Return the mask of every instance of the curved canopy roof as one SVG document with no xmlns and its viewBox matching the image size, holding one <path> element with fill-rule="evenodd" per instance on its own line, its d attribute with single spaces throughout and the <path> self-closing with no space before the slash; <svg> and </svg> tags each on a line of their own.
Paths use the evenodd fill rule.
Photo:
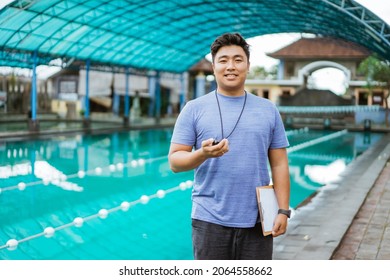
<svg viewBox="0 0 390 280">
<path fill-rule="evenodd" d="M 65 62 L 73 59 L 82 60 L 89 60 L 96 65 L 112 65 L 143 69 L 149 69 L 172 72 L 182 72 L 187 70 L 207 54 L 211 43 L 219 35 L 226 32 L 238 32 L 247 38 L 267 34 L 296 32 L 301 33 L 310 33 L 341 38 L 357 43 L 376 53 L 385 59 L 390 60 L 390 26 L 361 5 L 351 0 L 229 0 L 165 0 L 117 0 L 113 1 L 101 0 L 19 0 L 11 3 L 0 11 L 0 65 L 7 65 L 31 68 L 33 53 L 37 54 L 38 64 L 47 64 L 51 59 L 60 58 Z"/>
</svg>

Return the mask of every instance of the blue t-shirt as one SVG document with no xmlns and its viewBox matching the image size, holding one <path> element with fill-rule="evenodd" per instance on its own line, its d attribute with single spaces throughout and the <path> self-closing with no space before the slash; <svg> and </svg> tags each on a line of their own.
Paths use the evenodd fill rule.
<svg viewBox="0 0 390 280">
<path fill-rule="evenodd" d="M 282 120 L 276 106 L 268 100 L 247 92 L 247 101 L 240 120 L 232 134 L 228 137 L 229 145 L 229 151 L 221 157 L 208 159 L 195 169 L 195 175 L 192 196 L 192 218 L 230 227 L 253 227 L 258 219 L 258 210 L 255 187 L 262 185 L 267 185 L 271 182 L 268 167 L 268 149 L 284 148 L 289 145 Z M 221 121 L 215 93 L 212 92 L 189 102 L 184 106 L 177 120 L 174 129 L 171 142 L 191 146 L 196 150 L 200 148 L 202 141 L 212 138 L 222 141 L 221 128 Z M 243 107 L 245 96 L 235 97 L 230 97 L 218 94 L 218 98 L 221 110 L 225 138 L 230 134 L 237 122 Z"/>
</svg>

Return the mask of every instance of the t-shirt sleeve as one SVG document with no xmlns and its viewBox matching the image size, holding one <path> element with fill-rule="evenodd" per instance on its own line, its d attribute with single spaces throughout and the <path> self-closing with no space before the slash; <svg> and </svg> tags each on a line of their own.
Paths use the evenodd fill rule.
<svg viewBox="0 0 390 280">
<path fill-rule="evenodd" d="M 279 112 L 275 106 L 274 115 L 275 113 L 275 124 L 273 132 L 273 136 L 271 142 L 270 149 L 272 149 L 285 148 L 289 146 L 289 144 L 282 119 Z"/>
<path fill-rule="evenodd" d="M 196 142 L 196 133 L 194 125 L 194 118 L 193 107 L 190 101 L 183 108 L 178 117 L 175 124 L 172 137 L 171 139 L 171 143 L 181 144 L 183 145 L 194 146 Z"/>
</svg>

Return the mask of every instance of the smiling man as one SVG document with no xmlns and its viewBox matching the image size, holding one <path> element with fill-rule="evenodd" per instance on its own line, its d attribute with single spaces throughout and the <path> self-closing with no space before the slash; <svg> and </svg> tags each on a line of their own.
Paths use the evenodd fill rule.
<svg viewBox="0 0 390 280">
<path fill-rule="evenodd" d="M 289 213 L 290 183 L 286 149 L 288 142 L 280 115 L 273 103 L 265 99 L 246 92 L 244 86 L 250 64 L 249 60 L 250 56 L 249 46 L 243 37 L 237 33 L 232 34 L 228 33 L 217 38 L 211 46 L 211 50 L 214 74 L 217 84 L 217 89 L 197 99 L 188 102 L 177 119 L 172 137 L 169 158 L 171 168 L 175 173 L 195 169 L 195 174 L 192 198 L 192 238 L 195 259 L 248 259 L 272 259 L 273 245 L 273 238 L 286 232 Z M 261 227 L 256 198 L 256 187 L 270 184 L 271 179 L 268 168 L 268 162 L 271 169 L 272 179 L 281 214 L 276 217 L 272 235 L 263 236 Z"/>
</svg>

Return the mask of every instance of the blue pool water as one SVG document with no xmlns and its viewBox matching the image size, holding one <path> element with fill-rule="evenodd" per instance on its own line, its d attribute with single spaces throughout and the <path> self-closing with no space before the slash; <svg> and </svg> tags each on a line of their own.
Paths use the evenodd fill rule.
<svg viewBox="0 0 390 280">
<path fill-rule="evenodd" d="M 169 168 L 167 156 L 172 129 L 146 130 L 94 135 L 55 136 L 51 138 L 32 141 L 0 142 L 0 259 L 76 260 L 81 259 L 126 259 L 149 260 L 192 259 L 191 229 L 190 225 L 192 171 L 174 174 Z M 290 143 L 289 154 L 291 185 L 291 207 L 295 208 L 322 186 L 336 179 L 346 165 L 380 139 L 381 134 L 367 133 L 306 130 L 287 131 Z"/>
</svg>

